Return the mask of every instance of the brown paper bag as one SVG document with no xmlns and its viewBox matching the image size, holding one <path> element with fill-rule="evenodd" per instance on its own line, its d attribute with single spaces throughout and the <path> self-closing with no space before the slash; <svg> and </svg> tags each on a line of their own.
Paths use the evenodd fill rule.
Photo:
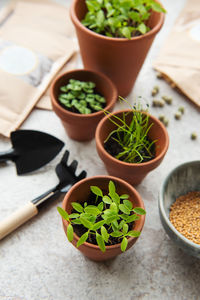
<svg viewBox="0 0 200 300">
<path fill-rule="evenodd" d="M 3 19 L 0 18 L 0 113 L 0 133 L 8 137 L 10 132 L 18 128 L 31 111 L 41 96 L 43 95 L 52 79 L 72 56 L 77 48 L 71 38 L 71 30 L 67 27 L 66 17 L 68 13 L 67 9 L 57 4 L 50 3 L 46 0 L 40 1 L 35 0 L 33 1 L 18 1 L 10 15 Z M 1 14 L 5 16 L 5 11 Z"/>
<path fill-rule="evenodd" d="M 192 101 L 198 106 L 200 107 L 200 0 L 188 0 L 188 1 L 182 12 L 178 18 L 171 32 L 168 37 L 160 54 L 158 58 L 154 64 L 155 69 L 162 73 L 164 78 L 165 78 L 171 83 L 173 87 L 177 87 L 181 91 Z"/>
</svg>

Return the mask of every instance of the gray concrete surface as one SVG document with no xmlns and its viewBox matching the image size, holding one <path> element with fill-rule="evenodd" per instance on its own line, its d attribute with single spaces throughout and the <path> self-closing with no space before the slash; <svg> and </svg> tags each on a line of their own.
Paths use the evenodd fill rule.
<svg viewBox="0 0 200 300">
<path fill-rule="evenodd" d="M 168 84 L 163 81 L 158 81 L 152 68 L 152 62 L 156 57 L 175 20 L 184 4 L 185 0 L 165 0 L 163 2 L 168 12 L 164 26 L 155 41 L 137 80 L 135 87 L 128 99 L 131 103 L 135 97 L 142 96 L 149 101 L 152 87 L 158 83 L 163 94 L 171 95 L 174 99 L 173 106 L 164 109 L 165 114 L 170 118 L 170 124 L 168 130 L 170 138 L 170 146 L 167 154 L 162 164 L 145 179 L 137 188 L 145 203 L 147 214 L 145 226 L 141 237 L 134 247 L 126 253 L 111 261 L 103 263 L 97 263 L 90 261 L 81 255 L 66 239 L 61 224 L 61 220 L 56 209 L 57 205 L 61 205 L 62 198 L 54 202 L 32 220 L 0 242 L 0 300 L 118 300 L 157 300 L 196 300 L 200 299 L 200 261 L 187 255 L 175 246 L 166 234 L 160 222 L 157 204 L 158 193 L 161 183 L 169 171 L 179 163 L 191 160 L 200 159 L 200 153 L 199 111 L 181 95 L 171 89 Z M 46 166 L 30 175 L 22 176 L 16 176 L 14 164 L 9 163 L 7 167 L 0 166 L 0 219 L 4 218 L 16 209 L 47 190 L 57 183 L 55 167 L 63 153 Z M 67 137 L 60 122 L 54 113 L 35 109 L 24 123 L 22 128 L 40 130 L 50 133 L 65 141 L 66 148 L 70 150 L 70 160 L 77 159 L 79 163 L 79 170 L 85 169 L 89 176 L 106 173 L 105 169 L 96 152 L 94 140 L 86 143 L 74 142 Z M 180 105 L 184 106 L 186 111 L 180 122 L 174 120 L 173 114 Z M 10 145 L 8 140 L 0 137 L 0 150 L 9 149 Z M 191 131 L 198 131 L 199 137 L 195 142 L 190 140 Z M 150 107 L 150 112 L 157 117 L 161 110 Z M 0 5 L 4 5 L 9 1 L 1 0 Z M 121 107 L 118 103 L 115 110 Z M 59 1 L 63 3 L 67 1 Z"/>
</svg>

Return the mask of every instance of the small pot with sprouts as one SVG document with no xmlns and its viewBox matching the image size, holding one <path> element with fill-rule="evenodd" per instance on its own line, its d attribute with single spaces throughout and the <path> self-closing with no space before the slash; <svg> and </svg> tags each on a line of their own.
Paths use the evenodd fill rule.
<svg viewBox="0 0 200 300">
<path fill-rule="evenodd" d="M 143 202 L 138 192 L 129 184 L 121 179 L 110 176 L 105 176 L 101 175 L 83 179 L 74 185 L 66 195 L 63 201 L 62 208 L 58 206 L 58 210 L 62 217 L 64 230 L 69 241 L 86 256 L 92 260 L 101 261 L 112 258 L 128 250 L 136 242 L 140 235 L 145 221 L 145 212 Z"/>
<path fill-rule="evenodd" d="M 82 69 L 80 70 L 74 70 L 66 73 L 55 79 L 51 86 L 51 98 L 53 110 L 61 120 L 64 127 L 69 137 L 75 140 L 82 141 L 90 140 L 94 137 L 97 124 L 103 118 L 104 114 L 103 110 L 113 111 L 112 110 L 117 99 L 117 92 L 116 88 L 110 79 L 100 73 Z"/>
<path fill-rule="evenodd" d="M 107 112 L 105 116 L 98 125 L 96 132 L 96 145 L 98 153 L 103 162 L 109 174 L 115 176 L 119 177 L 134 185 L 139 184 L 149 172 L 156 168 L 160 164 L 164 157 L 168 148 L 169 143 L 169 139 L 167 131 L 163 124 L 156 118 L 151 115 L 146 111 L 135 109 L 134 107 L 130 109 L 118 111 L 113 113 Z"/>
</svg>

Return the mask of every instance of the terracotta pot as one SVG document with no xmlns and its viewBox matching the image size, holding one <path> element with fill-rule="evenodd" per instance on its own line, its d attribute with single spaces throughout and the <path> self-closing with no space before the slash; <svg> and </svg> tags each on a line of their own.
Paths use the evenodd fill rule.
<svg viewBox="0 0 200 300">
<path fill-rule="evenodd" d="M 149 124 L 154 123 L 150 130 L 148 136 L 152 141 L 157 140 L 155 144 L 155 158 L 147 162 L 141 163 L 127 163 L 119 160 L 110 155 L 104 148 L 104 142 L 107 137 L 116 127 L 108 118 L 112 116 L 106 115 L 101 121 L 98 125 L 96 131 L 96 143 L 97 151 L 100 157 L 104 163 L 107 170 L 109 174 L 123 179 L 133 185 L 138 185 L 144 178 L 148 173 L 154 169 L 160 164 L 164 157 L 168 148 L 169 143 L 169 139 L 167 131 L 163 124 L 156 118 L 150 115 L 149 116 Z M 125 112 L 131 112 L 131 110 L 122 110 L 112 113 L 116 115 L 121 118 L 124 111 Z M 126 120 L 129 124 L 132 114 L 128 114 Z M 144 115 L 148 113 L 143 112 Z"/>
<path fill-rule="evenodd" d="M 106 101 L 106 105 L 105 110 L 112 111 L 118 97 L 116 88 L 109 78 L 104 75 L 93 71 L 81 69 L 79 70 L 74 70 L 63 74 L 54 80 L 51 86 L 50 91 L 51 100 L 53 109 L 59 118 L 60 118 L 65 129 L 70 138 L 79 141 L 86 141 L 90 140 L 94 137 L 97 124 L 104 117 L 104 112 L 101 111 L 89 114 L 88 115 L 84 114 L 73 113 L 62 107 L 58 101 L 58 96 L 60 92 L 60 87 L 67 84 L 70 79 L 74 79 L 82 81 L 93 81 L 96 85 L 96 91 L 100 94 L 105 97 Z"/>
<path fill-rule="evenodd" d="M 143 35 L 133 38 L 129 40 L 125 38 L 111 38 L 96 33 L 90 30 L 81 24 L 81 21 L 84 17 L 87 11 L 85 0 L 73 0 L 70 10 L 71 19 L 75 27 L 79 43 L 82 60 L 85 68 L 90 68 L 88 69 L 99 71 L 107 75 L 114 83 L 118 89 L 119 95 L 126 97 L 130 92 L 134 84 L 138 74 L 143 64 L 150 47 L 156 35 L 162 27 L 164 20 L 164 13 L 159 13 L 153 12 L 149 21 L 149 27 L 152 28 L 149 32 Z"/>
<path fill-rule="evenodd" d="M 130 200 L 133 204 L 133 207 L 142 207 L 144 210 L 144 205 L 142 200 L 140 196 L 136 190 L 130 185 L 121 179 L 109 176 L 96 176 L 84 179 L 75 184 L 69 191 L 64 198 L 62 207 L 70 214 L 72 210 L 71 202 L 83 202 L 87 200 L 90 194 L 90 186 L 95 185 L 108 192 L 108 184 L 111 179 L 116 185 L 116 190 L 118 194 L 128 194 Z M 106 251 L 102 252 L 98 246 L 87 242 L 86 242 L 76 249 L 80 250 L 83 254 L 92 260 L 99 261 L 110 259 L 122 253 L 121 251 L 120 244 L 110 246 L 106 246 Z M 135 221 L 134 231 L 135 229 L 141 232 L 145 221 L 145 215 L 141 215 L 139 220 Z M 128 245 L 126 251 L 139 239 L 131 236 L 128 240 Z M 64 231 L 67 232 L 68 221 L 62 219 Z M 74 238 L 72 243 L 75 247 L 79 237 L 74 232 Z"/>
</svg>

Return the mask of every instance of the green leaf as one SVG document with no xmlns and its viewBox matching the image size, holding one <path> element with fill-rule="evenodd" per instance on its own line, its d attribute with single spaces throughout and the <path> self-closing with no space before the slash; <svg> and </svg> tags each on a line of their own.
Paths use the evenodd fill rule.
<svg viewBox="0 0 200 300">
<path fill-rule="evenodd" d="M 102 197 L 104 198 L 102 199 L 104 203 L 109 204 L 113 203 L 112 202 L 112 201 L 107 195 Z"/>
<path fill-rule="evenodd" d="M 141 218 L 135 214 L 130 215 L 132 216 L 128 216 L 128 218 L 126 220 L 127 223 L 130 223 L 139 219 Z"/>
<path fill-rule="evenodd" d="M 126 249 L 128 244 L 128 241 L 126 237 L 124 237 L 121 243 L 121 250 L 123 253 Z"/>
<path fill-rule="evenodd" d="M 80 218 L 81 224 L 85 227 L 89 229 L 92 229 L 93 225 L 93 224 L 84 217 L 81 216 Z"/>
<path fill-rule="evenodd" d="M 85 209 L 84 209 L 86 213 L 96 216 L 102 212 L 97 208 L 98 207 L 91 205 L 87 205 L 89 206 L 85 207 Z"/>
<path fill-rule="evenodd" d="M 141 23 L 137 28 L 137 30 L 143 34 L 145 34 L 147 31 L 147 26 L 143 23 Z"/>
<path fill-rule="evenodd" d="M 103 225 L 101 228 L 101 234 L 104 240 L 104 241 L 108 243 L 109 234 L 108 233 L 105 227 Z"/>
<path fill-rule="evenodd" d="M 120 198 L 118 194 L 116 193 L 115 193 L 112 195 L 112 199 L 117 205 L 120 204 Z"/>
<path fill-rule="evenodd" d="M 128 236 L 136 237 L 140 236 L 141 232 L 139 231 L 132 230 L 128 232 L 127 235 Z"/>
<path fill-rule="evenodd" d="M 120 199 L 128 199 L 129 197 L 129 195 L 128 194 L 124 194 L 120 196 Z"/>
<path fill-rule="evenodd" d="M 91 191 L 96 195 L 102 197 L 103 197 L 103 194 L 100 188 L 96 186 L 90 186 Z"/>
<path fill-rule="evenodd" d="M 63 209 L 61 207 L 57 207 L 57 209 L 60 214 L 63 218 L 64 219 L 68 221 L 69 221 L 69 216 L 67 212 Z"/>
<path fill-rule="evenodd" d="M 123 221 L 122 219 L 118 227 L 120 231 L 121 228 L 122 230 L 122 228 L 125 223 L 124 219 Z"/>
<path fill-rule="evenodd" d="M 69 224 L 67 228 L 67 237 L 70 242 L 73 240 L 73 228 L 71 224 Z"/>
<path fill-rule="evenodd" d="M 103 25 L 105 18 L 103 10 L 99 10 L 96 17 L 97 17 L 96 20 L 97 26 L 101 27 Z"/>
<path fill-rule="evenodd" d="M 81 245 L 87 240 L 89 232 L 87 232 L 83 234 L 79 239 L 76 245 L 76 247 L 79 247 Z"/>
<path fill-rule="evenodd" d="M 110 210 L 116 212 L 114 213 L 118 213 L 118 208 L 116 204 L 117 203 L 112 203 L 110 206 Z"/>
<path fill-rule="evenodd" d="M 109 183 L 109 194 L 111 197 L 111 199 L 114 194 L 115 196 L 116 191 L 115 190 L 115 186 L 114 182 L 110 180 Z"/>
<path fill-rule="evenodd" d="M 74 209 L 79 212 L 83 212 L 84 210 L 81 204 L 76 202 L 72 202 L 71 204 Z"/>
<path fill-rule="evenodd" d="M 105 221 L 103 220 L 101 221 L 100 221 L 94 224 L 91 230 L 94 230 L 95 231 L 105 224 Z"/>
<path fill-rule="evenodd" d="M 110 234 L 112 237 L 120 237 L 124 234 L 120 231 L 115 231 Z"/>
<path fill-rule="evenodd" d="M 100 202 L 97 207 L 100 211 L 101 212 L 102 212 L 104 207 L 104 203 L 102 202 Z"/>
<path fill-rule="evenodd" d="M 123 225 L 122 231 L 124 235 L 128 232 L 128 225 L 126 223 L 124 224 Z"/>
<path fill-rule="evenodd" d="M 99 247 L 102 252 L 105 252 L 106 248 L 105 249 L 105 244 L 104 240 L 102 236 L 96 232 L 96 240 Z"/>
<path fill-rule="evenodd" d="M 163 8 L 162 7 L 160 4 L 154 1 L 154 2 L 151 3 L 151 6 L 154 11 L 158 12 L 162 12 L 166 13 L 166 10 Z"/>
<path fill-rule="evenodd" d="M 136 214 L 143 215 L 147 214 L 146 213 L 146 212 L 143 208 L 137 207 L 136 206 L 133 210 Z"/>
<path fill-rule="evenodd" d="M 130 210 L 133 208 L 132 203 L 131 201 L 127 200 L 123 200 L 123 204 Z"/>
<path fill-rule="evenodd" d="M 131 39 L 131 31 L 129 27 L 123 27 L 121 30 L 122 33 L 124 37 L 129 38 L 127 39 Z"/>
<path fill-rule="evenodd" d="M 77 213 L 73 213 L 69 215 L 70 220 L 71 219 L 78 218 L 81 216 Z"/>
<path fill-rule="evenodd" d="M 120 203 L 119 208 L 124 214 L 128 214 L 129 216 L 130 212 L 131 211 L 127 208 L 128 207 L 123 204 L 121 204 Z"/>
<path fill-rule="evenodd" d="M 70 221 L 74 224 L 78 224 L 76 225 L 82 224 L 80 220 L 80 218 L 78 219 L 73 219 Z"/>
</svg>

